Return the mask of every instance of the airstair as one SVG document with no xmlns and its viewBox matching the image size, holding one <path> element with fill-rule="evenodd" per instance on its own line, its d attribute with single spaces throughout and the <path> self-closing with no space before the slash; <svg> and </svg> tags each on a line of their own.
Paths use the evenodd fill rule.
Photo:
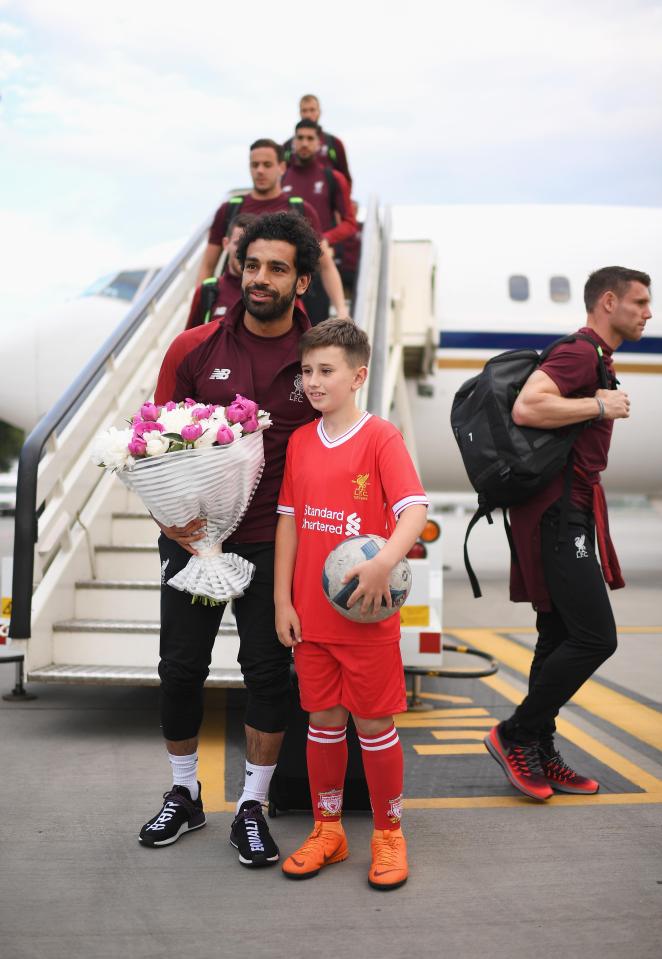
<svg viewBox="0 0 662 959">
<path fill-rule="evenodd" d="M 105 426 L 118 425 L 153 394 L 162 357 L 173 338 L 183 329 L 211 219 L 200 227 L 176 258 L 156 276 L 122 323 L 27 439 L 19 461 L 10 634 L 14 653 L 24 652 L 27 680 L 38 682 L 157 685 L 160 571 L 155 526 L 139 500 L 113 476 L 90 464 L 92 438 Z M 392 243 L 389 211 L 371 199 L 364 223 L 362 256 L 353 316 L 373 342 L 373 362 L 361 405 L 398 423 L 415 459 L 417 455 L 404 378 L 425 373 L 431 364 L 433 253 L 429 242 Z M 208 685 L 243 685 L 236 661 L 238 642 L 233 616 L 226 609 L 212 661 Z M 404 661 L 433 668 L 441 664 L 441 651 L 424 654 L 415 629 Z M 425 628 L 441 631 L 441 578 L 439 561 L 433 588 L 434 620 Z"/>
</svg>

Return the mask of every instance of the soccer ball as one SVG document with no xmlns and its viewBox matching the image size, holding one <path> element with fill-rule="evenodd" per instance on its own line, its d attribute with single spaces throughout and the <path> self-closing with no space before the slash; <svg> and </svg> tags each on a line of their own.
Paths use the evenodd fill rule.
<svg viewBox="0 0 662 959">
<path fill-rule="evenodd" d="M 336 611 L 352 621 L 363 623 L 372 623 L 381 621 L 397 613 L 404 604 L 410 591 L 412 575 L 410 566 L 406 559 L 401 559 L 391 571 L 389 582 L 392 604 L 389 609 L 382 599 L 382 607 L 375 612 L 363 616 L 360 611 L 361 601 L 348 609 L 347 601 L 358 585 L 358 578 L 354 578 L 346 584 L 342 582 L 346 572 L 363 561 L 373 558 L 386 543 L 385 538 L 372 534 L 366 534 L 348 538 L 335 547 L 328 555 L 322 571 L 322 587 L 327 598 Z"/>
</svg>

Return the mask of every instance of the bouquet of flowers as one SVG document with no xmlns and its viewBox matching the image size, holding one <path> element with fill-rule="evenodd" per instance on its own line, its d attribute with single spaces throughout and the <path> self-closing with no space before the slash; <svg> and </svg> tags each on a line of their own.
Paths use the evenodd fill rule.
<svg viewBox="0 0 662 959">
<path fill-rule="evenodd" d="M 127 487 L 138 494 L 154 518 L 165 526 L 182 526 L 199 517 L 207 519 L 204 538 L 196 542 L 197 555 L 191 557 L 186 567 L 168 581 L 168 585 L 209 602 L 220 603 L 241 596 L 251 581 L 255 568 L 252 563 L 233 553 L 222 553 L 222 544 L 237 528 L 257 487 L 264 467 L 263 430 L 271 425 L 269 414 L 259 409 L 256 403 L 237 394 L 235 401 L 227 407 L 200 404 L 190 399 L 179 403 L 169 402 L 162 406 L 145 402 L 127 429 L 111 428 L 96 436 L 91 457 L 95 464 L 115 472 Z"/>
</svg>

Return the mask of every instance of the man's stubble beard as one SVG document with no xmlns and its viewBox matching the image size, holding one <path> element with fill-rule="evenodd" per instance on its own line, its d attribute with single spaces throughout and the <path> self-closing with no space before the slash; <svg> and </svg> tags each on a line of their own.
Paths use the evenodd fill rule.
<svg viewBox="0 0 662 959">
<path fill-rule="evenodd" d="M 245 308 L 256 321 L 266 324 L 280 320 L 289 310 L 297 295 L 295 282 L 290 293 L 265 302 L 257 306 L 251 303 L 248 295 L 249 289 L 242 289 L 242 300 Z"/>
</svg>

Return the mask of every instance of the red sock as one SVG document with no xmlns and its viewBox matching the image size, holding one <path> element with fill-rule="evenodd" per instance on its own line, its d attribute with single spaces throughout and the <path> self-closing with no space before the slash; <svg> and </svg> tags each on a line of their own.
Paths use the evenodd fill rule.
<svg viewBox="0 0 662 959">
<path fill-rule="evenodd" d="M 391 726 L 390 729 L 370 737 L 359 734 L 363 763 L 373 810 L 374 826 L 376 830 L 397 829 L 400 825 L 402 810 L 404 765 L 403 752 L 395 726 Z"/>
<path fill-rule="evenodd" d="M 347 764 L 347 756 L 346 727 L 322 728 L 309 725 L 307 743 L 307 761 L 314 820 L 326 822 L 338 822 L 341 816 L 343 791 Z"/>
</svg>

